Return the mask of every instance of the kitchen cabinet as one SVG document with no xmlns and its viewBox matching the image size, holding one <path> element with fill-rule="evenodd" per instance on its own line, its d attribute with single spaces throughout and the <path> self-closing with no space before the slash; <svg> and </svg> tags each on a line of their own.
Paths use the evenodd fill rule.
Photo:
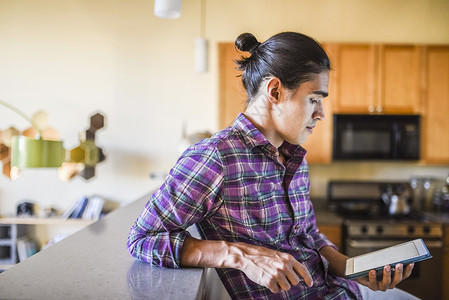
<svg viewBox="0 0 449 300">
<path fill-rule="evenodd" d="M 326 49 L 331 59 L 333 70 L 336 74 L 330 81 L 334 80 L 335 89 L 328 91 L 335 94 L 333 103 L 334 107 L 334 112 L 357 113 L 366 113 L 370 110 L 374 110 L 374 104 L 377 99 L 376 81 L 378 69 L 376 66 L 378 63 L 378 50 L 374 45 L 362 44 L 326 44 Z"/>
<path fill-rule="evenodd" d="M 325 235 L 331 242 L 335 244 L 340 251 L 342 251 L 342 231 L 341 224 L 318 224 L 319 231 Z"/>
<path fill-rule="evenodd" d="M 379 98 L 376 111 L 386 113 L 396 113 L 417 114 L 421 112 L 422 102 L 422 47 L 417 45 L 392 45 L 387 44 L 379 46 L 379 70 Z"/>
<path fill-rule="evenodd" d="M 402 114 L 407 113 L 412 114 L 420 112 L 422 101 L 422 79 L 421 75 L 422 61 L 422 47 L 415 45 L 369 44 L 343 44 L 327 44 L 328 52 L 331 58 L 335 72 L 334 83 L 335 88 L 332 92 L 336 94 L 334 104 L 334 113 L 379 113 Z"/>
<path fill-rule="evenodd" d="M 236 70 L 236 65 L 234 61 L 241 58 L 245 54 L 235 49 L 233 43 L 218 43 L 219 74 L 219 128 L 222 129 L 231 125 L 233 121 L 239 113 L 245 111 L 247 95 L 241 82 L 240 71 Z M 307 159 L 309 163 L 331 163 L 332 129 L 332 108 L 331 103 L 334 96 L 330 94 L 329 98 L 325 99 L 324 109 L 326 117 L 323 121 L 318 122 L 313 134 L 309 136 L 303 147 L 308 150 Z M 334 89 L 335 80 L 330 83 L 330 89 Z M 330 74 L 331 77 L 335 75 Z"/>
<path fill-rule="evenodd" d="M 219 116 L 218 120 L 220 129 L 224 129 L 232 124 L 237 115 L 245 110 L 247 97 L 246 92 L 241 81 L 241 71 L 237 70 L 236 67 L 235 60 L 241 58 L 245 53 L 239 51 L 234 47 L 234 43 L 219 43 L 218 46 L 219 74 Z"/>
<path fill-rule="evenodd" d="M 427 163 L 449 163 L 449 93 L 449 46 L 428 46 L 425 50 L 425 94 L 424 98 L 425 103 L 424 107 L 422 131 L 423 133 L 422 146 L 423 160 Z"/>
</svg>

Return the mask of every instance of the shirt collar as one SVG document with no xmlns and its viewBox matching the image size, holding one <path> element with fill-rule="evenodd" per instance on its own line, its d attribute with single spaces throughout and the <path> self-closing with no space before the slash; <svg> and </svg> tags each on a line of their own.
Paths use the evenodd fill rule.
<svg viewBox="0 0 449 300">
<path fill-rule="evenodd" d="M 284 141 L 280 148 L 280 151 L 287 157 L 303 157 L 305 156 L 307 152 L 306 149 L 299 145 L 292 144 L 287 142 L 288 141 Z"/>
<path fill-rule="evenodd" d="M 243 113 L 240 113 L 234 122 L 233 126 L 239 131 L 243 134 L 243 138 L 250 148 L 252 149 L 258 146 L 263 146 L 269 144 L 271 145 L 269 141 L 266 138 L 254 125 Z"/>
<path fill-rule="evenodd" d="M 271 148 L 275 151 L 275 148 L 266 138 L 243 113 L 240 113 L 234 122 L 233 126 L 238 130 L 243 133 L 243 138 L 248 145 L 252 149 L 258 146 L 267 146 Z M 283 151 L 290 156 L 294 156 L 298 155 L 303 156 L 306 154 L 306 150 L 299 145 L 295 145 L 284 141 L 280 148 Z"/>
</svg>

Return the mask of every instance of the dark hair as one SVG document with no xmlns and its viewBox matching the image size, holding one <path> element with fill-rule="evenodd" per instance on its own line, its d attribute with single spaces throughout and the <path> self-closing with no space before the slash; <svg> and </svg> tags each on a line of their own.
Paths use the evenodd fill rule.
<svg viewBox="0 0 449 300">
<path fill-rule="evenodd" d="M 235 47 L 239 50 L 252 53 L 249 57 L 243 57 L 239 60 L 236 60 L 237 68 L 242 71 L 242 81 L 248 95 L 248 101 L 257 95 L 261 83 L 267 76 L 274 76 L 280 79 L 281 83 L 289 89 L 295 89 L 301 84 L 312 79 L 311 74 L 318 74 L 324 71 L 331 69 L 329 58 L 320 44 L 312 38 L 300 33 L 292 32 L 283 32 L 275 35 L 263 43 L 258 42 L 254 35 L 250 33 L 244 33 L 238 36 L 235 42 Z"/>
</svg>

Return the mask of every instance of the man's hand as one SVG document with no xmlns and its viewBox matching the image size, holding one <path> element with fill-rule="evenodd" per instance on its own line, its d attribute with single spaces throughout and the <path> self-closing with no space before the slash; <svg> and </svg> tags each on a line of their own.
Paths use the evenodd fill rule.
<svg viewBox="0 0 449 300">
<path fill-rule="evenodd" d="M 370 271 L 368 277 L 363 277 L 356 279 L 357 282 L 368 287 L 372 290 L 377 291 L 377 290 L 386 291 L 387 289 L 391 289 L 395 287 L 398 283 L 407 278 L 411 275 L 414 265 L 413 263 L 409 264 L 404 268 L 403 264 L 396 264 L 393 279 L 391 273 L 392 271 L 390 266 L 388 265 L 384 267 L 382 280 L 378 281 L 377 276 L 375 269 Z"/>
<path fill-rule="evenodd" d="M 271 290 L 274 294 L 282 290 L 288 290 L 302 281 L 310 287 L 314 284 L 311 276 L 306 267 L 289 254 L 269 249 L 261 246 L 257 246 L 244 243 L 207 240 L 198 240 L 188 236 L 185 240 L 181 253 L 181 265 L 195 267 L 226 268 L 234 268 L 243 271 L 249 279 Z"/>
<path fill-rule="evenodd" d="M 303 281 L 310 287 L 314 284 L 311 276 L 306 267 L 289 254 L 269 249 L 264 247 L 249 245 L 241 243 L 235 243 L 231 250 L 231 255 L 236 255 L 237 267 L 247 275 L 249 279 L 259 284 L 268 288 L 272 293 L 277 293 L 281 290 L 288 291 L 291 287 L 296 285 Z"/>
<path fill-rule="evenodd" d="M 370 288 L 375 291 L 379 290 L 383 291 L 394 288 L 398 283 L 407 278 L 411 275 L 414 264 L 407 265 L 404 271 L 404 266 L 401 264 L 396 264 L 395 271 L 393 277 L 391 275 L 392 270 L 390 266 L 386 266 L 384 267 L 382 280 L 378 281 L 376 271 L 372 269 L 369 273 L 369 276 L 354 279 L 359 283 Z M 343 277 L 346 264 L 348 257 L 340 253 L 330 246 L 326 246 L 320 249 L 320 253 L 329 261 L 329 269 L 330 273 L 339 276 Z"/>
</svg>

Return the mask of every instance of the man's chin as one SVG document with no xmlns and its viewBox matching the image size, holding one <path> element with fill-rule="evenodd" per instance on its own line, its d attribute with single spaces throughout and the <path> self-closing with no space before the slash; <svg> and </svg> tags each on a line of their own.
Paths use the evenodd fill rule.
<svg viewBox="0 0 449 300">
<path fill-rule="evenodd" d="M 310 134 L 307 134 L 299 138 L 299 143 L 297 143 L 301 145 L 303 144 L 307 141 L 307 137 L 308 138 Z"/>
</svg>

